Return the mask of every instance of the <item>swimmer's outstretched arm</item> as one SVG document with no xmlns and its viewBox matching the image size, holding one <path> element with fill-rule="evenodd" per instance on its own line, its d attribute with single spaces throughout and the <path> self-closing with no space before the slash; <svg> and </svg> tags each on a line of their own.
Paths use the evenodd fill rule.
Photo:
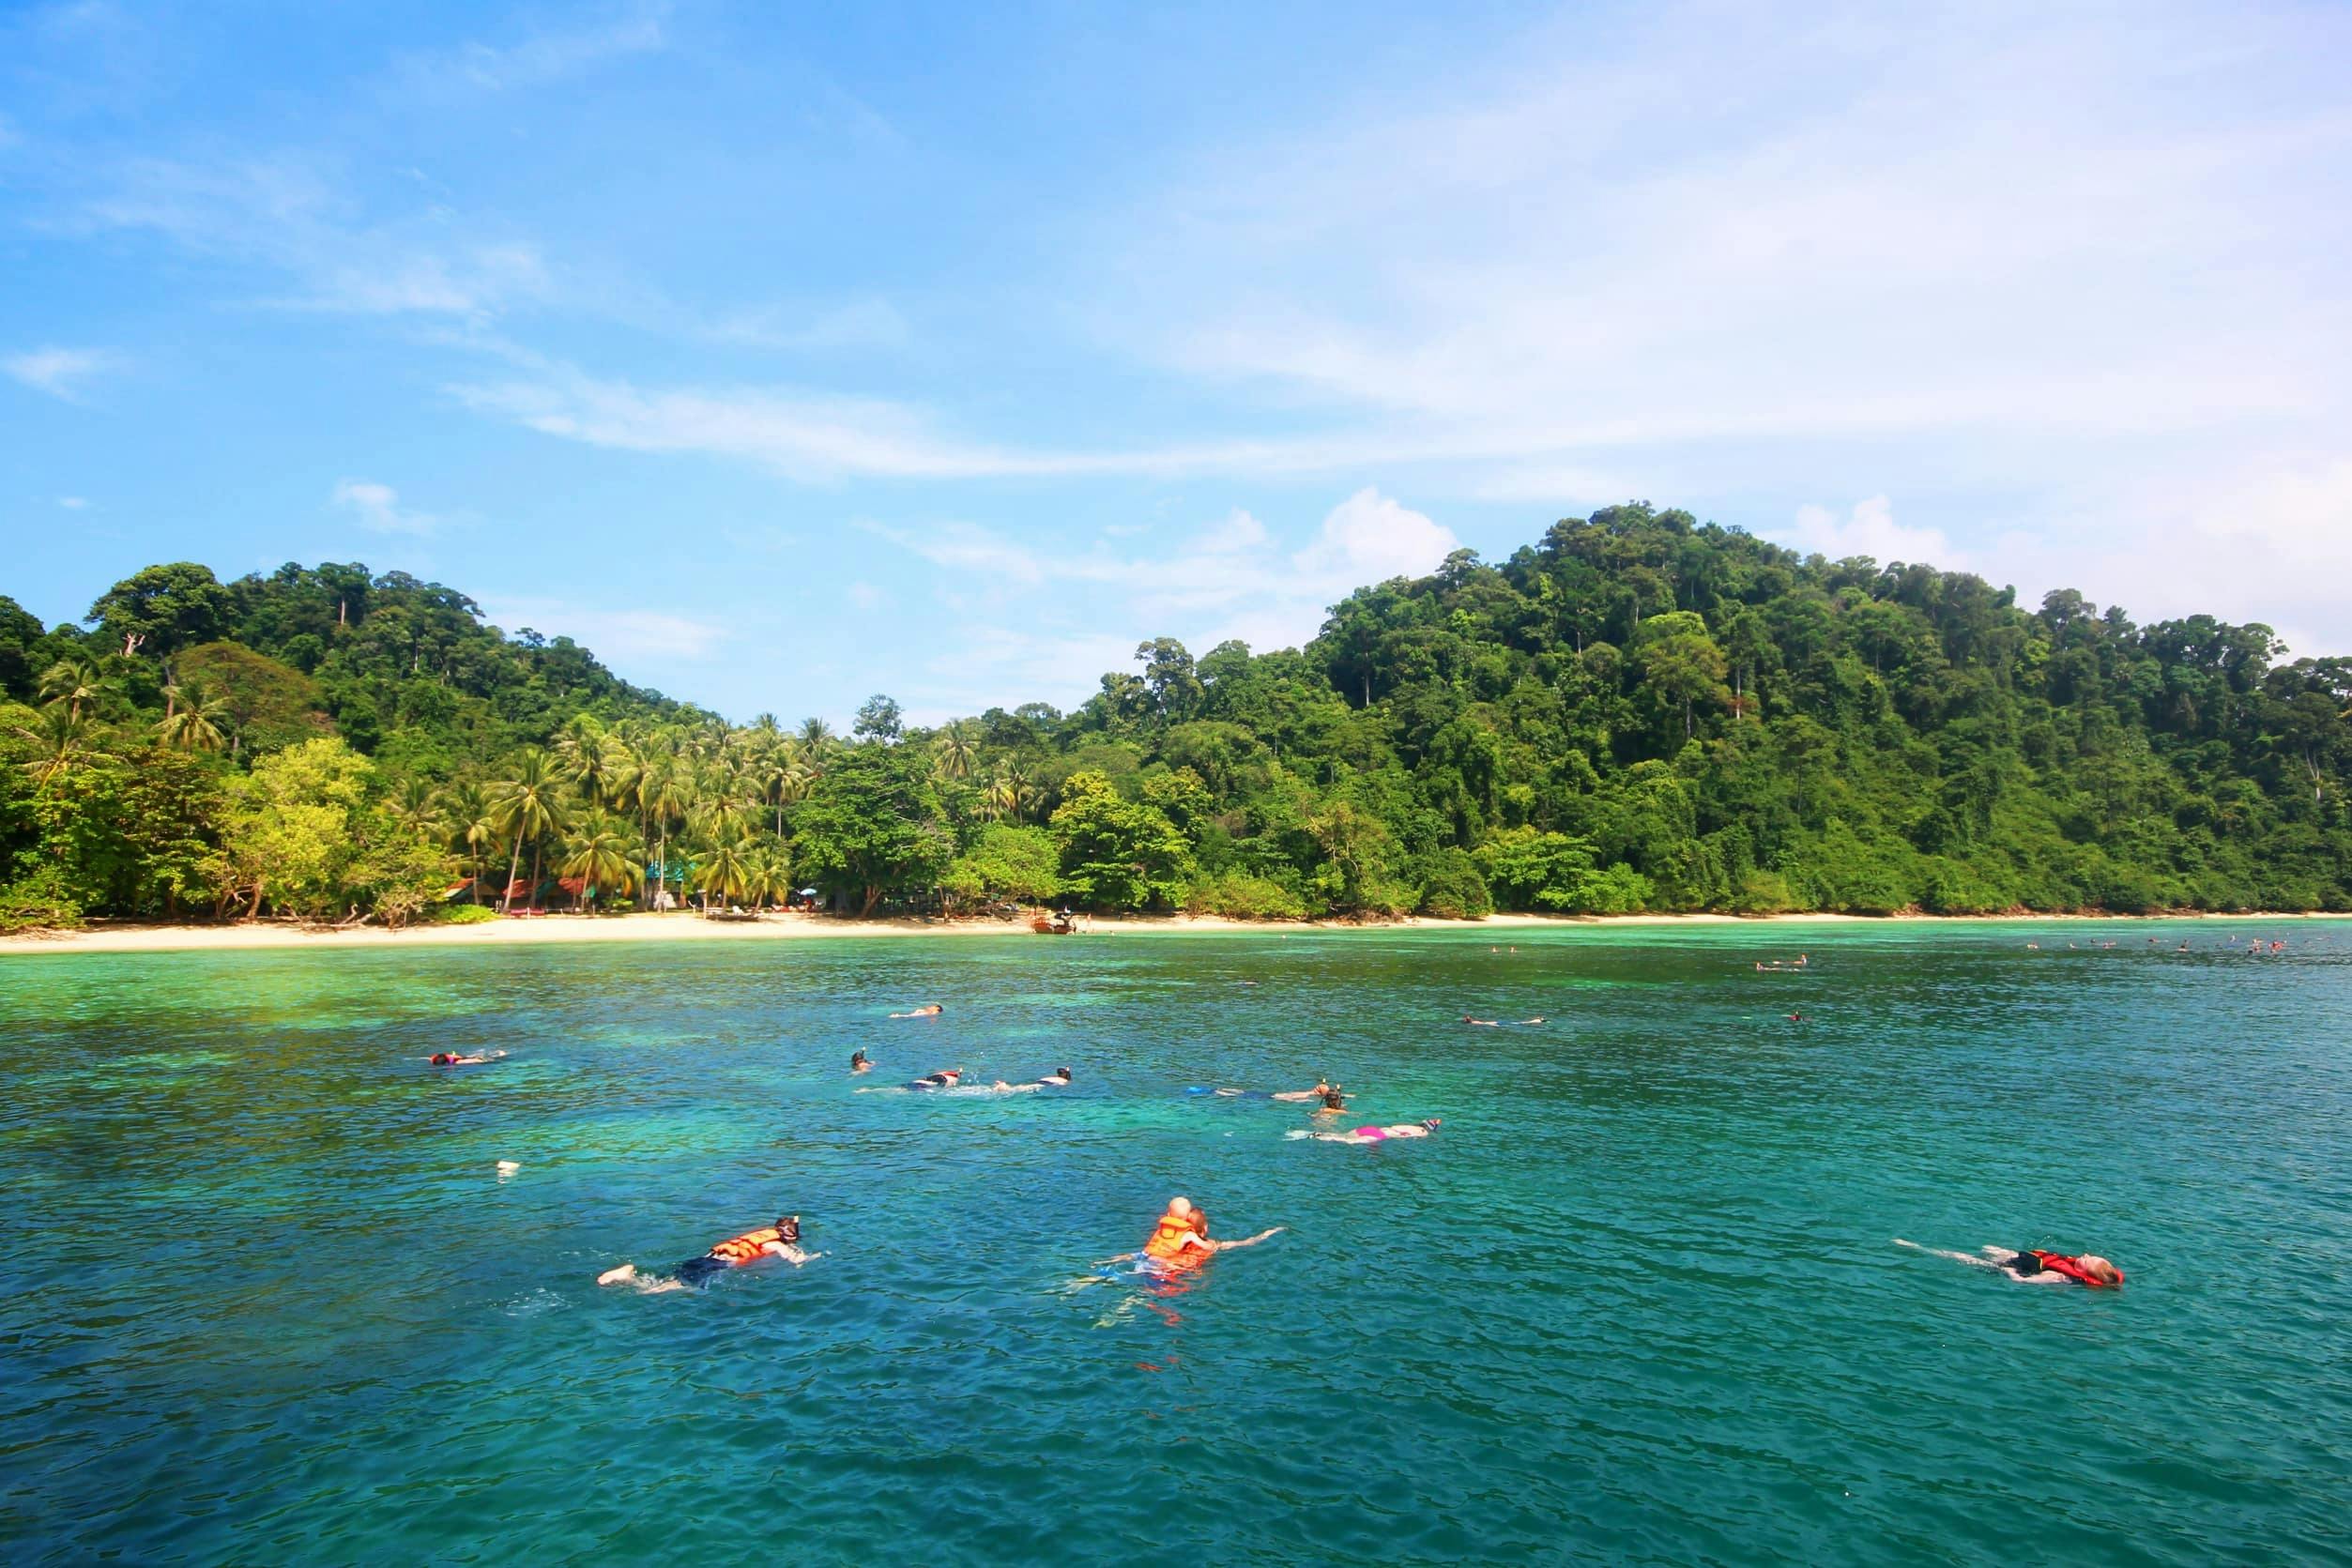
<svg viewBox="0 0 2352 1568">
<path fill-rule="evenodd" d="M 1249 1237 L 1236 1240 L 1208 1242 L 1211 1251 L 1221 1251 L 1255 1245 L 1279 1233 L 1287 1227 L 1283 1226 L 1274 1226 Z"/>
</svg>

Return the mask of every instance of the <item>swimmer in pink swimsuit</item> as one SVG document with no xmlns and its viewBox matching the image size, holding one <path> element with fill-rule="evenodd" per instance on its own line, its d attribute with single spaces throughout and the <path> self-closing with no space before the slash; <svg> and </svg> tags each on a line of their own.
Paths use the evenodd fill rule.
<svg viewBox="0 0 2352 1568">
<path fill-rule="evenodd" d="M 1345 1133 L 1293 1130 L 1285 1136 L 1293 1139 L 1303 1138 L 1354 1145 L 1375 1144 L 1392 1139 L 1425 1138 L 1441 1124 L 1441 1119 L 1432 1118 L 1420 1122 L 1360 1127 Z"/>
</svg>

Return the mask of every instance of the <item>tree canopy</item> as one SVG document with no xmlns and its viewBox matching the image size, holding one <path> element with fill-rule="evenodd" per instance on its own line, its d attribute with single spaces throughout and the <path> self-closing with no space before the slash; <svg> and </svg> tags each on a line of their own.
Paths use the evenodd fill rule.
<svg viewBox="0 0 2352 1568">
<path fill-rule="evenodd" d="M 1631 504 L 1561 522 L 1499 564 L 1460 550 L 1431 574 L 1356 589 L 1305 647 L 1260 653 L 1229 641 L 1197 658 L 1176 638 L 1152 636 L 1074 712 L 1028 702 L 924 727 L 882 693 L 863 704 L 847 742 L 820 720 L 737 725 L 619 680 L 573 643 L 487 626 L 465 594 L 404 574 L 328 562 L 224 582 L 191 562 L 145 568 L 97 598 L 85 625 L 48 627 L 0 597 L 0 921 L 202 911 L 414 909 L 427 882 L 522 901 L 772 900 L 802 878 L 853 911 L 1060 897 L 1102 909 L 1186 908 L 1246 915 L 1723 910 L 2299 909 L 2352 907 L 2352 659 L 2283 659 L 2271 630 L 2197 616 L 2147 625 L 2064 589 L 2029 610 L 1981 578 L 1917 564 L 1807 556 L 1679 512 Z"/>
</svg>

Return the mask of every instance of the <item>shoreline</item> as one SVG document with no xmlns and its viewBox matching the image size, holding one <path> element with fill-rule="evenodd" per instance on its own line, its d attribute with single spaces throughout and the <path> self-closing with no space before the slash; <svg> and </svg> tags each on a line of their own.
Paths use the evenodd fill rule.
<svg viewBox="0 0 2352 1568">
<path fill-rule="evenodd" d="M 418 924 L 395 931 L 377 927 L 315 928 L 276 920 L 221 925 L 116 924 L 0 936 L 0 956 L 29 953 L 193 951 L 461 945 L 518 946 L 623 941 L 771 941 L 867 936 L 1027 936 L 1035 935 L 1020 921 L 905 918 L 872 920 L 786 915 L 745 921 L 719 921 L 682 912 L 595 917 L 557 915 L 462 925 Z M 2352 918 L 2346 913 L 2167 914 L 2148 916 L 2066 913 L 1978 916 L 1860 915 L 1813 912 L 1750 916 L 1716 913 L 1562 916 L 1500 912 L 1478 921 L 1413 917 L 1381 922 L 1245 921 L 1214 916 L 1135 916 L 1089 919 L 1085 936 L 1271 935 L 1437 931 L 1511 931 L 1643 926 L 1988 924 L 2081 921 L 2295 921 Z"/>
</svg>

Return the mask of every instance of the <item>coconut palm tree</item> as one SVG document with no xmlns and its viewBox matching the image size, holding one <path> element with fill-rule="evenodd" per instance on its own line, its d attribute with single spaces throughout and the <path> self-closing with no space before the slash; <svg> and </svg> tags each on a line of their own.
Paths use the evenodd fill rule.
<svg viewBox="0 0 2352 1568">
<path fill-rule="evenodd" d="M 50 704 L 64 703 L 70 718 L 81 719 L 83 708 L 99 695 L 105 684 L 98 665 L 83 656 L 69 656 L 54 662 L 40 677 L 39 694 Z"/>
<path fill-rule="evenodd" d="M 755 845 L 745 859 L 745 899 L 756 906 L 778 904 L 787 898 L 792 891 L 788 859 L 780 841 L 767 841 Z"/>
<path fill-rule="evenodd" d="M 38 714 L 37 726 L 12 725 L 11 731 L 33 745 L 36 754 L 23 764 L 38 783 L 45 784 L 74 769 L 92 762 L 115 760 L 113 754 L 99 749 L 95 742 L 96 727 L 70 708 L 53 704 Z"/>
<path fill-rule="evenodd" d="M 606 805 L 616 771 L 612 746 L 602 725 L 590 714 L 577 714 L 564 725 L 555 744 L 556 756 L 565 777 L 590 805 Z"/>
<path fill-rule="evenodd" d="M 499 836 L 490 798 L 479 784 L 462 782 L 449 786 L 440 797 L 439 811 L 451 847 L 465 853 L 469 864 L 471 901 L 480 904 L 481 860 L 494 845 Z"/>
<path fill-rule="evenodd" d="M 444 826 L 439 815 L 440 796 L 428 780 L 412 776 L 401 782 L 387 801 L 387 812 L 400 829 L 414 835 L 420 843 L 427 842 L 441 832 Z"/>
<path fill-rule="evenodd" d="M 934 745 L 937 768 L 943 777 L 963 781 L 970 776 L 976 754 L 970 728 L 961 720 L 950 720 L 938 733 Z"/>
<path fill-rule="evenodd" d="M 685 821 L 694 799 L 691 783 L 680 759 L 658 751 L 646 760 L 644 775 L 637 788 L 641 814 L 659 839 L 654 868 L 664 887 L 674 879 L 666 852 L 670 825 Z"/>
<path fill-rule="evenodd" d="M 829 723 L 820 718 L 811 717 L 803 720 L 798 729 L 798 736 L 803 747 L 813 760 L 819 756 L 836 738 Z"/>
<path fill-rule="evenodd" d="M 198 690 L 173 685 L 163 688 L 167 700 L 167 716 L 155 726 L 160 744 L 176 750 L 217 752 L 227 742 L 221 726 L 229 718 L 226 699 L 206 699 Z"/>
<path fill-rule="evenodd" d="M 527 838 L 533 845 L 534 875 L 531 887 L 536 891 L 540 871 L 540 842 L 545 835 L 561 830 L 569 814 L 560 775 L 550 754 L 537 748 L 526 748 L 514 760 L 512 777 L 494 784 L 490 796 L 493 821 L 502 834 L 511 835 L 514 845 L 502 909 L 511 913 L 512 894 L 523 845 Z"/>
<path fill-rule="evenodd" d="M 1025 814 L 1034 808 L 1037 792 L 1034 783 L 1026 772 L 1016 764 L 1007 766 L 993 778 L 987 791 L 987 803 L 993 812 L 1016 823 L 1022 820 Z"/>
<path fill-rule="evenodd" d="M 695 872 L 695 884 L 708 896 L 715 894 L 723 901 L 740 901 L 746 893 L 749 852 L 739 835 L 718 839 Z"/>
<path fill-rule="evenodd" d="M 583 904 L 592 904 L 601 892 L 626 894 L 634 891 L 642 881 L 645 868 L 630 857 L 634 845 L 621 822 L 606 815 L 589 820 L 567 842 L 565 855 L 559 865 L 560 875 L 583 881 Z"/>
</svg>

